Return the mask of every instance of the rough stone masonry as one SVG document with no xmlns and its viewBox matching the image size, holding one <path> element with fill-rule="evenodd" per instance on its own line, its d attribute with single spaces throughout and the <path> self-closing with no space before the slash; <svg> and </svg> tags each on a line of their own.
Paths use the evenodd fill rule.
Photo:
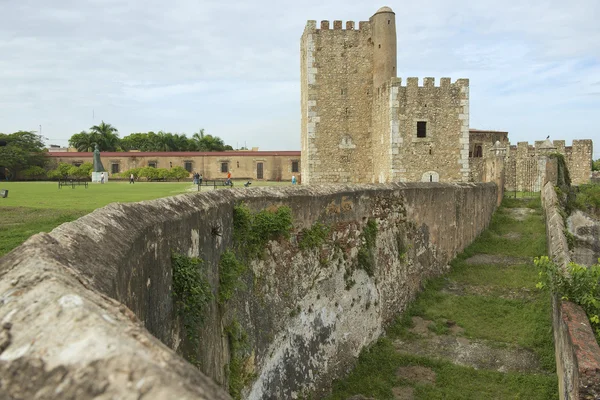
<svg viewBox="0 0 600 400">
<path fill-rule="evenodd" d="M 224 329 L 236 320 L 248 339 L 248 352 L 242 365 L 249 379 L 241 394 L 244 399 L 288 399 L 308 393 L 326 393 L 333 378 L 346 374 L 362 348 L 377 339 L 387 323 L 413 300 L 424 279 L 444 273 L 450 260 L 486 227 L 497 204 L 497 187 L 493 184 L 410 184 L 259 188 L 190 194 L 136 203 L 110 205 L 47 233 L 38 234 L 0 260 L 0 390 L 10 398 L 68 399 L 115 398 L 186 398 L 225 399 L 230 378 L 231 348 Z M 207 307 L 197 355 L 201 371 L 178 356 L 185 353 L 182 323 L 173 310 L 171 251 L 202 258 L 204 271 L 216 296 L 219 289 L 220 257 L 232 244 L 234 206 L 242 202 L 253 211 L 290 207 L 294 219 L 290 238 L 269 241 L 264 259 L 253 261 L 243 279 L 245 284 L 226 305 L 213 300 Z M 299 235 L 318 221 L 331 229 L 324 243 L 316 249 L 303 250 L 298 247 Z M 363 234 L 367 225 L 377 227 L 370 271 L 358 265 L 358 252 L 365 244 Z"/>
</svg>

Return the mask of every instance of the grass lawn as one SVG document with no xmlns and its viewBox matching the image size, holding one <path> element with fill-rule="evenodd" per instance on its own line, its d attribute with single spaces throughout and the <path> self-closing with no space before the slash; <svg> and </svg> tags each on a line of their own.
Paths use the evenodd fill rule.
<svg viewBox="0 0 600 400">
<path fill-rule="evenodd" d="M 10 192 L 7 198 L 0 198 L 0 257 L 22 243 L 32 235 L 41 232 L 48 232 L 62 223 L 74 220 L 98 208 L 114 202 L 133 202 L 171 196 L 188 192 L 196 192 L 196 187 L 190 182 L 137 182 L 133 184 L 115 181 L 104 184 L 90 183 L 87 189 L 83 186 L 58 188 L 57 182 L 0 182 L 0 189 L 6 189 Z M 273 182 L 253 181 L 252 186 L 277 186 L 292 185 L 288 182 Z M 234 181 L 235 187 L 244 189 L 242 181 Z M 201 187 L 202 192 L 213 188 Z"/>
</svg>

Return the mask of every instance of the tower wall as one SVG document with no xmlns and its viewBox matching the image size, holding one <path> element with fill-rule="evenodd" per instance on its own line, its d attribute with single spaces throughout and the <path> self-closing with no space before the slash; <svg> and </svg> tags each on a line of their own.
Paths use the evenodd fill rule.
<svg viewBox="0 0 600 400">
<path fill-rule="evenodd" d="M 449 78 L 442 78 L 439 86 L 436 87 L 434 78 L 424 78 L 423 86 L 419 86 L 418 78 L 408 78 L 406 86 L 402 86 L 400 78 L 394 80 L 392 93 L 397 89 L 397 99 L 392 102 L 397 108 L 391 121 L 397 120 L 400 146 L 391 148 L 392 156 L 393 179 L 405 182 L 416 181 L 465 182 L 469 181 L 469 79 L 459 79 L 453 84 Z M 418 137 L 418 123 L 425 123 L 425 137 Z"/>
<path fill-rule="evenodd" d="M 382 85 L 389 82 L 390 78 L 397 76 L 397 41 L 395 19 L 395 13 L 389 8 L 383 7 L 375 14 L 370 18 L 370 22 L 372 33 L 373 55 L 373 87 L 376 89 Z"/>
<path fill-rule="evenodd" d="M 328 21 L 322 21 L 318 30 L 315 21 L 309 21 L 305 29 L 301 42 L 301 55 L 302 165 L 303 183 L 318 183 L 371 182 L 373 173 L 372 162 L 371 131 L 371 121 L 373 73 L 373 49 L 371 37 L 371 23 L 362 21 L 356 30 L 354 22 L 346 22 L 346 29 L 342 29 L 342 21 L 335 21 L 331 30 Z"/>
<path fill-rule="evenodd" d="M 585 140 L 573 140 L 572 143 L 571 150 L 566 157 L 567 166 L 569 170 L 571 181 L 573 185 L 577 185 L 590 183 L 592 172 L 593 145 L 592 140 L 587 139 Z"/>
</svg>

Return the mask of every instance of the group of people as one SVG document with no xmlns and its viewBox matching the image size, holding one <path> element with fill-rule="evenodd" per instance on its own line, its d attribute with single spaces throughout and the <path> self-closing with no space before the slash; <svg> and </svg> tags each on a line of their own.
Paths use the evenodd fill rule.
<svg viewBox="0 0 600 400">
<path fill-rule="evenodd" d="M 200 173 L 194 172 L 193 175 L 193 183 L 199 185 L 201 185 L 203 180 L 203 175 Z"/>
</svg>

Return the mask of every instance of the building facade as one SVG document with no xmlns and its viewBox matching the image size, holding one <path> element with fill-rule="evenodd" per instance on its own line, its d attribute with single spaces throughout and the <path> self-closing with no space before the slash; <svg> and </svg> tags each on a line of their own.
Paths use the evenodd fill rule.
<svg viewBox="0 0 600 400">
<path fill-rule="evenodd" d="M 442 78 L 438 87 L 433 78 L 424 78 L 422 86 L 417 78 L 408 78 L 405 85 L 397 75 L 395 14 L 389 7 L 382 7 L 367 21 L 360 22 L 357 30 L 353 21 L 347 21 L 344 30 L 341 21 L 334 21 L 332 30 L 328 21 L 322 21 L 318 29 L 315 21 L 308 21 L 301 39 L 301 116 L 302 174 L 304 183 L 336 183 L 429 181 L 456 182 L 469 182 L 469 80 L 460 79 L 453 83 L 449 78 Z"/>
<path fill-rule="evenodd" d="M 224 152 L 101 152 L 101 162 L 109 174 L 121 173 L 130 169 L 143 167 L 168 168 L 180 166 L 186 169 L 189 173 L 195 172 L 202 173 L 205 179 L 221 179 L 226 177 L 228 173 L 232 173 L 232 179 L 270 180 L 275 181 L 290 180 L 294 175 L 299 181 L 301 168 L 299 151 L 228 151 Z M 93 152 L 55 152 L 49 151 L 48 155 L 57 165 L 59 162 L 77 165 L 93 161 Z"/>
</svg>

